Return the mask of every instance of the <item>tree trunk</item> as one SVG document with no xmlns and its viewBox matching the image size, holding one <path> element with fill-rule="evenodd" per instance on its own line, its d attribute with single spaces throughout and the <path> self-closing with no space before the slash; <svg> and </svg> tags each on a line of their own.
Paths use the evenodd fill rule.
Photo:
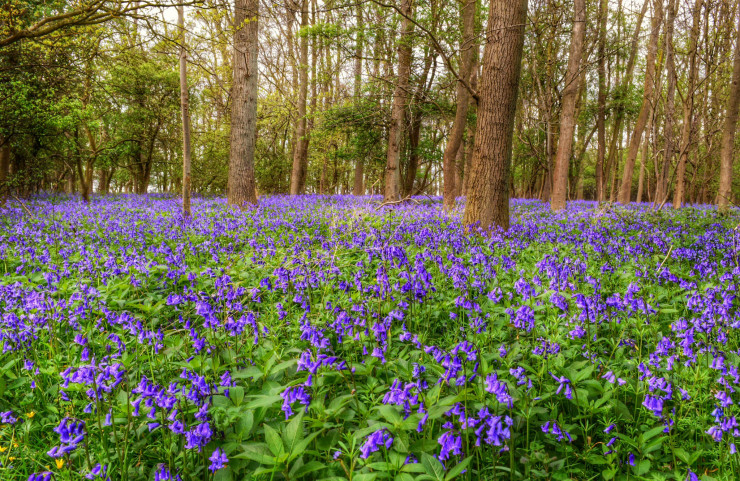
<svg viewBox="0 0 740 481">
<path fill-rule="evenodd" d="M 246 203 L 257 205 L 254 171 L 254 160 L 256 139 L 258 63 L 258 34 L 259 0 L 235 0 L 235 20 L 236 30 L 234 36 L 233 67 L 234 77 L 231 94 L 232 100 L 229 173 L 228 180 L 228 203 L 244 208 Z"/>
<path fill-rule="evenodd" d="M 611 181 L 609 201 L 615 200 L 611 194 L 615 189 L 616 173 L 619 161 L 616 154 L 621 150 L 621 146 L 617 146 L 618 140 L 621 145 L 621 138 L 623 131 L 623 123 L 625 111 L 622 101 L 616 105 L 612 134 L 609 145 L 608 156 L 604 174 L 605 174 L 604 187 L 604 196 L 606 199 L 606 177 L 611 175 Z M 645 0 L 643 4 L 642 9 L 637 19 L 635 29 L 631 41 L 631 48 L 625 74 L 618 87 L 618 93 L 621 97 L 626 95 L 631 84 L 638 51 L 641 28 L 643 20 L 651 0 Z M 662 19 L 662 3 L 655 2 L 657 8 L 653 15 L 653 24 L 657 21 L 659 26 Z"/>
<path fill-rule="evenodd" d="M 10 140 L 0 137 L 0 204 L 1 206 L 8 192 L 6 184 L 8 178 L 10 163 L 10 157 L 11 153 Z"/>
<path fill-rule="evenodd" d="M 732 185 L 733 155 L 735 138 L 740 102 L 740 34 L 736 38 L 733 68 L 732 82 L 730 88 L 726 114 L 725 123 L 722 133 L 720 178 L 719 185 L 718 202 L 720 212 L 727 212 L 732 199 Z M 738 15 L 738 32 L 740 32 L 740 12 Z"/>
<path fill-rule="evenodd" d="M 665 117 L 664 131 L 663 135 L 664 139 L 664 144 L 663 159 L 660 167 L 660 171 L 655 173 L 657 177 L 656 188 L 655 202 L 657 206 L 661 206 L 667 199 L 668 191 L 668 174 L 674 151 L 673 129 L 675 105 L 675 92 L 677 79 L 675 65 L 675 51 L 673 43 L 673 38 L 675 18 L 677 11 L 676 0 L 670 0 L 666 31 L 665 41 L 666 47 L 666 74 L 668 80 L 664 113 Z"/>
<path fill-rule="evenodd" d="M 413 24 L 410 20 L 413 7 L 412 0 L 401 0 L 401 11 L 403 15 L 401 25 L 401 33 L 398 48 L 398 68 L 396 85 L 394 92 L 388 144 L 387 159 L 385 174 L 384 203 L 400 200 L 400 159 L 401 137 L 404 121 L 411 65 L 412 49 L 411 43 L 413 30 Z"/>
<path fill-rule="evenodd" d="M 299 68 L 300 70 L 298 108 L 298 123 L 296 131 L 294 144 L 295 146 L 291 176 L 290 191 L 290 195 L 299 195 L 305 193 L 305 183 L 307 167 L 307 117 L 308 73 L 308 39 L 306 28 L 308 25 L 308 0 L 302 0 L 301 7 L 300 63 Z"/>
<path fill-rule="evenodd" d="M 527 17 L 527 0 L 508 1 L 491 0 L 483 62 L 483 70 L 480 81 L 478 117 L 468 197 L 464 217 L 464 224 L 468 226 L 476 225 L 486 230 L 494 224 L 506 230 L 509 226 L 509 179 L 513 134 L 526 21 Z"/>
<path fill-rule="evenodd" d="M 584 44 L 586 17 L 586 9 L 585 0 L 574 0 L 574 18 L 566 77 L 562 97 L 560 127 L 560 133 L 555 161 L 555 169 L 553 179 L 553 190 L 551 198 L 551 209 L 556 212 L 565 209 L 567 192 L 569 167 L 576 122 L 575 110 L 580 88 L 580 67 Z"/>
<path fill-rule="evenodd" d="M 454 208 L 456 188 L 455 183 L 457 174 L 456 161 L 461 145 L 467 122 L 470 93 L 463 83 L 458 80 L 456 91 L 456 112 L 451 133 L 443 155 L 443 178 L 444 182 L 443 195 L 443 206 L 446 211 Z M 474 57 L 476 0 L 460 0 L 460 15 L 462 22 L 462 32 L 459 76 L 469 83 Z"/>
<path fill-rule="evenodd" d="M 696 0 L 692 14 L 693 19 L 689 42 L 689 70 L 687 91 L 684 97 L 683 110 L 683 121 L 681 146 L 676 178 L 676 186 L 674 194 L 673 203 L 673 208 L 679 208 L 683 205 L 685 194 L 685 174 L 689 151 L 691 147 L 692 139 L 694 131 L 694 105 L 695 89 L 698 72 L 697 51 L 700 26 L 700 16 L 703 0 Z"/>
<path fill-rule="evenodd" d="M 357 35 L 355 49 L 354 78 L 354 103 L 355 109 L 359 111 L 361 105 L 362 69 L 364 38 L 364 28 L 362 10 L 363 2 L 358 2 L 355 7 Z M 364 158 L 358 157 L 355 161 L 353 193 L 356 196 L 364 195 Z"/>
<path fill-rule="evenodd" d="M 662 17 L 662 0 L 655 0 L 655 9 L 646 62 L 646 69 L 643 98 L 641 108 L 630 140 L 629 147 L 624 167 L 618 201 L 623 204 L 629 204 L 630 202 L 634 167 L 644 131 L 653 101 L 658 44 Z"/>
<path fill-rule="evenodd" d="M 180 78 L 180 93 L 181 113 L 183 137 L 183 154 L 182 197 L 183 213 L 184 217 L 189 217 L 191 213 L 191 156 L 189 98 L 187 79 L 187 53 L 185 43 L 184 12 L 184 5 L 178 6 L 178 25 L 180 36 L 179 70 Z"/>
<path fill-rule="evenodd" d="M 607 30 L 606 26 L 609 9 L 608 0 L 600 0 L 598 25 L 598 51 L 597 68 L 598 72 L 597 129 L 598 145 L 597 158 L 595 170 L 596 184 L 596 200 L 601 203 L 604 199 L 604 163 L 606 152 L 606 132 L 605 128 L 606 106 L 606 73 L 605 69 L 606 61 L 606 38 Z"/>
</svg>

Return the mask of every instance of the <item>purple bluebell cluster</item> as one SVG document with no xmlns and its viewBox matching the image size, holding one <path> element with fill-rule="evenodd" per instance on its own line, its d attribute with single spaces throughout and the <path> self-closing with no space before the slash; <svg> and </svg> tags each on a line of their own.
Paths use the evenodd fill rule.
<svg viewBox="0 0 740 481">
<path fill-rule="evenodd" d="M 215 474 L 240 479 L 257 472 L 274 479 L 305 472 L 308 478 L 349 478 L 349 472 L 391 478 L 436 466 L 477 477 L 504 478 L 504 468 L 526 480 L 566 464 L 577 479 L 652 471 L 688 477 L 720 467 L 722 480 L 737 477 L 738 393 L 740 386 L 740 240 L 737 214 L 719 218 L 710 206 L 655 212 L 643 205 L 603 211 L 590 202 L 571 202 L 567 211 L 555 215 L 538 201 L 514 200 L 511 230 L 472 231 L 461 225 L 459 209 L 447 214 L 434 202 L 377 208 L 378 199 L 347 197 L 265 197 L 258 208 L 244 211 L 228 207 L 223 199 L 195 199 L 192 219 L 180 216 L 177 199 L 166 196 L 119 196 L 95 199 L 88 205 L 66 197 L 36 198 L 24 206 L 10 202 L 0 210 L 0 380 L 0 470 L 0 479 L 48 480 L 76 472 L 87 479 L 204 479 Z"/>
</svg>

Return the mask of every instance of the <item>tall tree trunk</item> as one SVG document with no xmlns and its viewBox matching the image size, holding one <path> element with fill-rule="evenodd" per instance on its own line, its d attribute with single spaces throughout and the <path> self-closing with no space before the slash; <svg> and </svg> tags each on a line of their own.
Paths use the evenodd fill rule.
<svg viewBox="0 0 740 481">
<path fill-rule="evenodd" d="M 413 24 L 410 19 L 413 11 L 413 0 L 401 0 L 401 11 L 403 16 L 401 24 L 401 33 L 398 48 L 398 68 L 396 84 L 394 92 L 388 143 L 387 160 L 385 174 L 384 203 L 400 200 L 400 155 L 402 132 L 404 121 L 411 66 Z"/>
<path fill-rule="evenodd" d="M 363 3 L 358 1 L 355 8 L 356 29 L 357 27 L 355 51 L 354 74 L 354 103 L 355 109 L 359 111 L 361 105 L 363 52 L 364 42 Z M 364 195 L 364 158 L 359 156 L 355 160 L 353 194 L 356 196 Z"/>
<path fill-rule="evenodd" d="M 662 0 L 655 0 L 655 8 L 651 34 L 648 48 L 642 105 L 630 140 L 628 152 L 626 157 L 618 199 L 619 203 L 626 204 L 630 203 L 634 167 L 644 131 L 653 101 L 658 44 L 662 17 Z"/>
<path fill-rule="evenodd" d="M 180 36 L 179 69 L 180 79 L 180 95 L 183 141 L 183 155 L 182 196 L 183 214 L 185 218 L 191 216 L 191 155 L 189 99 L 189 94 L 187 82 L 187 54 L 185 42 L 184 13 L 184 5 L 178 6 L 178 25 Z"/>
<path fill-rule="evenodd" d="M 307 149 L 308 145 L 307 132 L 307 117 L 308 75 L 308 39 L 306 28 L 308 25 L 308 0 L 302 0 L 301 7 L 300 61 L 299 70 L 300 70 L 298 108 L 298 122 L 296 131 L 294 144 L 295 146 L 291 176 L 290 191 L 290 195 L 299 195 L 305 193 L 305 185 L 307 166 Z"/>
<path fill-rule="evenodd" d="M 485 230 L 494 224 L 506 230 L 509 226 L 510 168 L 513 134 L 526 21 L 527 17 L 527 0 L 507 1 L 491 0 L 479 93 L 478 117 L 468 197 L 464 217 L 464 225 L 471 226 L 477 224 Z"/>
<path fill-rule="evenodd" d="M 6 139 L 0 136 L 0 206 L 3 205 L 8 192 L 6 184 L 8 177 L 10 164 L 11 148 L 9 139 Z"/>
<path fill-rule="evenodd" d="M 696 0 L 692 14 L 692 25 L 689 42 L 689 69 L 687 89 L 683 105 L 683 117 L 682 136 L 680 153 L 676 176 L 676 186 L 674 194 L 673 203 L 673 208 L 679 208 L 683 205 L 685 194 L 685 174 L 688 157 L 694 131 L 694 101 L 698 70 L 697 54 L 698 44 L 698 39 L 700 27 L 701 11 L 703 0 Z"/>
<path fill-rule="evenodd" d="M 668 195 L 668 175 L 674 151 L 673 125 L 674 121 L 675 103 L 675 92 L 677 79 L 675 65 L 675 49 L 673 43 L 673 38 L 675 18 L 677 11 L 676 0 L 670 0 L 665 39 L 667 87 L 664 114 L 665 118 L 663 138 L 664 136 L 664 144 L 663 159 L 660 165 L 660 171 L 655 173 L 657 174 L 655 202 L 657 206 L 661 206 L 666 200 Z"/>
<path fill-rule="evenodd" d="M 444 182 L 443 195 L 443 208 L 450 211 L 455 205 L 455 197 L 456 189 L 455 182 L 457 174 L 456 161 L 466 127 L 469 104 L 470 93 L 463 83 L 458 79 L 456 91 L 456 112 L 451 132 L 443 156 L 443 178 Z M 469 83 L 474 57 L 476 0 L 460 0 L 460 15 L 462 22 L 462 32 L 459 76 Z"/>
<path fill-rule="evenodd" d="M 738 27 L 734 55 L 733 72 L 726 112 L 725 124 L 722 133 L 720 178 L 719 183 L 718 203 L 720 212 L 726 212 L 732 200 L 732 183 L 733 157 L 735 136 L 738 118 L 738 112 L 740 104 L 740 10 L 739 8 L 738 19 Z"/>
<path fill-rule="evenodd" d="M 607 30 L 606 26 L 609 9 L 609 5 L 608 0 L 600 0 L 599 8 L 598 29 L 598 50 L 597 69 L 598 73 L 597 120 L 597 133 L 598 145 L 596 165 L 595 169 L 596 185 L 596 198 L 598 202 L 604 201 L 604 164 L 606 152 L 606 98 L 607 94 L 606 89 L 606 38 Z"/>
<path fill-rule="evenodd" d="M 555 167 L 553 181 L 553 190 L 551 198 L 551 210 L 558 211 L 565 209 L 568 183 L 568 174 L 576 122 L 575 110 L 580 88 L 579 80 L 581 76 L 580 67 L 584 44 L 586 17 L 586 9 L 585 0 L 574 0 L 574 18 L 566 77 L 562 97 L 560 127 L 560 133 L 555 161 Z"/>
<path fill-rule="evenodd" d="M 247 203 L 257 205 L 257 200 L 255 188 L 254 161 L 256 138 L 258 67 L 258 36 L 259 0 L 235 0 L 235 22 L 236 30 L 234 36 L 233 67 L 234 77 L 231 94 L 232 100 L 230 151 L 228 186 L 228 203 L 243 208 Z"/>
<path fill-rule="evenodd" d="M 623 133 L 623 124 L 625 113 L 623 102 L 619 102 L 616 107 L 614 117 L 612 135 L 609 143 L 608 156 L 604 173 L 605 174 L 604 187 L 604 198 L 606 198 L 606 177 L 611 175 L 612 183 L 611 181 L 609 201 L 613 201 L 613 195 L 610 194 L 615 191 L 616 173 L 619 161 L 617 155 L 621 150 L 621 146 L 617 145 L 618 141 L 621 145 L 621 137 Z M 644 17 L 650 4 L 650 0 L 644 0 L 643 6 L 637 19 L 635 28 L 631 40 L 630 54 L 624 75 L 618 87 L 618 93 L 622 96 L 626 95 L 631 84 L 638 51 L 641 28 Z M 657 21 L 658 27 L 662 21 L 662 3 L 655 1 L 656 7 L 653 16 L 653 25 Z"/>
</svg>

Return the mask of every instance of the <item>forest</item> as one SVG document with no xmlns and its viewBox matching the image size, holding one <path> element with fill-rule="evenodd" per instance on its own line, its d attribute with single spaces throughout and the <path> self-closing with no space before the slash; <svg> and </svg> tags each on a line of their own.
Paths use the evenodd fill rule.
<svg viewBox="0 0 740 481">
<path fill-rule="evenodd" d="M 535 0 L 507 6 L 496 2 L 423 0 L 346 2 L 310 0 L 161 3 L 86 1 L 71 6 L 62 1 L 7 0 L 0 10 L 0 178 L 5 193 L 21 197 L 40 192 L 79 193 L 85 200 L 94 193 L 182 192 L 184 155 L 189 161 L 191 192 L 202 195 L 225 194 L 235 203 L 267 194 L 383 194 L 385 201 L 397 201 L 415 195 L 443 196 L 446 207 L 483 183 L 507 197 L 538 198 L 561 209 L 566 199 L 673 204 L 731 204 L 738 187 L 733 165 L 740 71 L 739 4 L 730 0 L 584 1 Z M 476 183 L 475 160 L 503 166 L 499 176 L 481 169 Z M 503 77 L 493 76 L 483 56 L 497 69 Z M 513 49 L 510 56 L 501 46 L 508 41 Z"/>
<path fill-rule="evenodd" d="M 740 226 L 737 123 L 740 98 L 740 0 L 0 0 L 0 481 L 737 481 L 740 476 Z"/>
</svg>

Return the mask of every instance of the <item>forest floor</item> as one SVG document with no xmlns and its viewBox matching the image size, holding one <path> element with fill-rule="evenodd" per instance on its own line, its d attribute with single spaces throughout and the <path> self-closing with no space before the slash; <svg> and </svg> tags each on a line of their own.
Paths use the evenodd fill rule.
<svg viewBox="0 0 740 481">
<path fill-rule="evenodd" d="M 572 202 L 565 213 L 553 214 L 539 201 L 513 200 L 512 227 L 507 233 L 469 234 L 460 224 L 460 210 L 448 215 L 431 203 L 378 208 L 378 199 L 343 197 L 262 197 L 260 207 L 242 212 L 228 207 L 223 199 L 195 199 L 192 219 L 182 219 L 177 198 L 153 195 L 94 198 L 89 205 L 63 197 L 8 204 L 0 213 L 0 341 L 0 479 L 257 480 L 299 479 L 368 480 L 533 479 L 738 479 L 740 472 L 735 444 L 740 383 L 740 319 L 737 214 L 720 218 L 711 206 L 653 212 L 648 205 L 600 210 L 591 202 Z"/>
</svg>

